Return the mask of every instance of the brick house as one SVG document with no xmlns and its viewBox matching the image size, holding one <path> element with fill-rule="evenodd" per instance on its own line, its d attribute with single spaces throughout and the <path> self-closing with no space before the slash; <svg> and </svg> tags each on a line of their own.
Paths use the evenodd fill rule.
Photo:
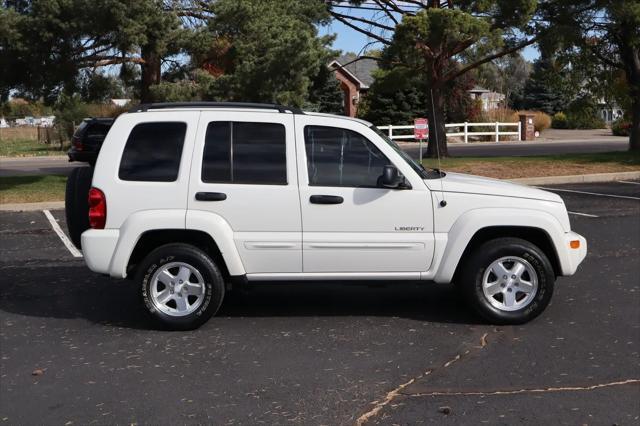
<svg viewBox="0 0 640 426">
<path fill-rule="evenodd" d="M 357 57 L 353 54 L 346 54 L 335 59 L 327 66 L 334 71 L 336 79 L 340 82 L 340 86 L 344 94 L 344 115 L 351 117 L 355 117 L 357 113 L 358 104 L 369 88 L 374 79 L 372 74 L 378 67 L 376 61 L 371 59 L 363 59 L 353 62 Z"/>
</svg>

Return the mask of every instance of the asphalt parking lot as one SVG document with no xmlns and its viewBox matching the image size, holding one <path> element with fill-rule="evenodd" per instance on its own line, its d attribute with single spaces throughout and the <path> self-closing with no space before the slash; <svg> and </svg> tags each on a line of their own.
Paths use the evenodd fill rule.
<svg viewBox="0 0 640 426">
<path fill-rule="evenodd" d="M 324 284 L 264 285 L 246 294 L 235 294 L 226 299 L 221 314 L 196 331 L 178 333 L 155 330 L 140 310 L 137 288 L 129 281 L 116 281 L 91 273 L 63 244 L 43 212 L 0 213 L 0 424 L 320 424 L 638 424 L 640 420 L 640 182 L 618 182 L 603 184 L 563 185 L 551 188 L 565 199 L 574 229 L 589 240 L 589 255 L 575 276 L 558 279 L 553 302 L 541 317 L 521 327 L 488 326 L 467 310 L 450 286 L 403 284 L 380 286 Z M 66 231 L 62 210 L 51 213 Z"/>
</svg>

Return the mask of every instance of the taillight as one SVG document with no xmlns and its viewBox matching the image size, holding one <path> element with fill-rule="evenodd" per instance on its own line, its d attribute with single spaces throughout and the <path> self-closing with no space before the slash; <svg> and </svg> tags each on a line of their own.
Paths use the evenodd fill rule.
<svg viewBox="0 0 640 426">
<path fill-rule="evenodd" d="M 106 198 L 103 192 L 99 189 L 95 188 L 91 188 L 88 195 L 89 213 L 89 224 L 92 229 L 104 229 L 106 221 L 107 209 Z"/>
<path fill-rule="evenodd" d="M 80 138 L 77 136 L 73 136 L 72 140 L 72 144 L 76 151 L 83 151 L 83 145 Z"/>
</svg>

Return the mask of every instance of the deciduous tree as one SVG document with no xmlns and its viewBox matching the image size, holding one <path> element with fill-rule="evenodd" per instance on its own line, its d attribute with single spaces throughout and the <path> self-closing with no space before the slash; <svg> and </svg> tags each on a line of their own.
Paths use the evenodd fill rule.
<svg viewBox="0 0 640 426">
<path fill-rule="evenodd" d="M 568 25 L 581 16 L 587 6 L 581 3 L 575 7 L 569 0 L 412 0 L 408 1 L 376 0 L 369 2 L 361 0 L 327 2 L 329 10 L 335 19 L 381 43 L 385 46 L 381 60 L 397 68 L 403 68 L 420 75 L 426 82 L 430 95 L 427 101 L 427 114 L 430 120 L 430 135 L 438 135 L 439 151 L 430 142 L 427 154 L 435 157 L 437 150 L 442 155 L 447 156 L 444 108 L 444 88 L 450 82 L 485 63 L 515 52 Z M 369 19 L 350 13 L 349 7 L 373 9 L 379 11 L 376 18 Z"/>
</svg>

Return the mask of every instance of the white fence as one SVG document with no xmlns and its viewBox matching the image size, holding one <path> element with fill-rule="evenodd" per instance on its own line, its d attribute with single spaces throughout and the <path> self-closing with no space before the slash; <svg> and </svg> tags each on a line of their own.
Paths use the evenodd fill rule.
<svg viewBox="0 0 640 426">
<path fill-rule="evenodd" d="M 471 123 L 466 122 L 462 123 L 453 123 L 445 125 L 447 137 L 457 137 L 462 136 L 465 143 L 468 143 L 469 136 L 492 136 L 495 142 L 500 142 L 500 136 L 517 136 L 517 140 L 520 140 L 521 126 L 520 122 L 515 123 L 511 122 L 507 123 L 502 122 L 486 123 Z M 413 131 L 415 125 L 390 125 L 386 126 L 379 126 L 379 130 L 387 130 L 389 139 L 396 140 L 415 140 L 413 133 L 409 134 L 404 133 L 400 134 L 394 134 L 394 130 L 409 130 Z M 468 130 L 474 127 L 491 127 L 492 131 L 482 131 L 472 132 Z M 513 128 L 514 126 L 518 130 L 510 131 L 501 131 L 501 128 Z M 451 129 L 455 131 L 449 131 Z"/>
</svg>

